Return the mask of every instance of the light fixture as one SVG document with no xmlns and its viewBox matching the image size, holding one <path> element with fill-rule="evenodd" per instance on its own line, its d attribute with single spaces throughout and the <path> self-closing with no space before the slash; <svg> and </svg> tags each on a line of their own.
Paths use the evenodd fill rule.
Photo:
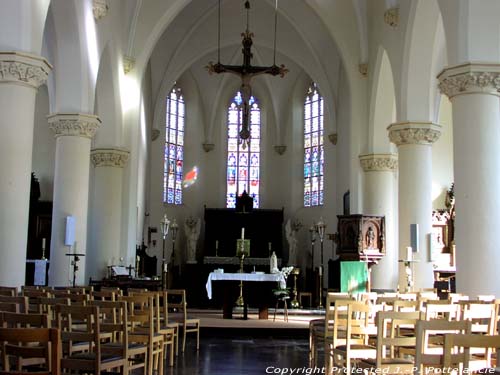
<svg viewBox="0 0 500 375">
<path fill-rule="evenodd" d="M 242 65 L 228 65 L 220 63 L 220 8 L 220 0 L 218 0 L 218 60 L 216 64 L 210 62 L 206 67 L 209 73 L 232 73 L 237 75 L 241 78 L 242 82 L 240 89 L 242 97 L 242 125 L 239 134 L 240 141 L 245 149 L 251 139 L 250 126 L 250 101 L 252 93 L 250 82 L 253 77 L 257 75 L 266 74 L 283 77 L 288 71 L 283 64 L 276 66 L 276 46 L 277 24 L 277 16 L 278 0 L 275 0 L 275 18 L 273 64 L 270 66 L 252 66 L 251 61 L 253 56 L 251 49 L 253 42 L 252 37 L 254 36 L 249 27 L 249 20 L 250 0 L 245 1 L 244 5 L 246 10 L 246 28 L 245 32 L 241 34 L 243 49 L 242 47 L 243 61 Z"/>
</svg>

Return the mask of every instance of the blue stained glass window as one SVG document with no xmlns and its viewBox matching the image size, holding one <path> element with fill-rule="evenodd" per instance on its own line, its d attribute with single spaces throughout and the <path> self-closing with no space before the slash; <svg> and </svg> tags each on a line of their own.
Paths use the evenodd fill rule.
<svg viewBox="0 0 500 375">
<path fill-rule="evenodd" d="M 323 133 L 323 99 L 320 94 L 314 82 L 309 88 L 304 103 L 304 207 L 323 205 L 324 162 Z"/>
<path fill-rule="evenodd" d="M 180 89 L 174 86 L 166 100 L 166 118 L 164 160 L 164 171 L 163 202 L 170 204 L 182 204 L 182 190 L 184 145 L 185 103 Z"/>
<path fill-rule="evenodd" d="M 240 92 L 238 92 L 233 99 L 228 108 L 228 122 L 227 126 L 228 142 L 227 171 L 227 181 L 226 206 L 229 208 L 234 208 L 236 203 L 236 196 L 242 194 L 244 190 L 254 199 L 254 207 L 258 209 L 260 202 L 259 188 L 260 184 L 260 122 L 261 118 L 258 100 L 252 96 L 249 101 L 250 107 L 250 132 L 251 136 L 248 145 L 244 145 L 240 143 L 239 134 L 242 124 L 242 116 L 243 100 Z"/>
</svg>

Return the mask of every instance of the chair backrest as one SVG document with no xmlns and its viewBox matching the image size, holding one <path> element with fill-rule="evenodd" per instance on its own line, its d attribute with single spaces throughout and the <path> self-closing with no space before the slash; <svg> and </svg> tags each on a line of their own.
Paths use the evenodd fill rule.
<svg viewBox="0 0 500 375">
<path fill-rule="evenodd" d="M 334 314 L 333 337 L 333 346 L 346 345 L 348 349 L 351 345 L 362 344 L 367 344 L 369 336 L 368 328 L 369 324 L 370 306 L 366 303 L 354 301 L 343 300 L 339 300 L 335 302 Z"/>
<path fill-rule="evenodd" d="M 123 301 L 112 301 L 92 300 L 89 305 L 99 307 L 100 332 L 108 332 L 113 334 L 112 338 L 114 342 L 120 341 L 128 349 L 128 318 L 127 303 Z"/>
<path fill-rule="evenodd" d="M 478 333 L 490 335 L 493 335 L 494 331 L 495 323 L 495 304 L 486 302 L 474 301 L 469 301 L 463 304 L 462 313 L 461 319 L 466 320 L 470 320 L 472 323 L 472 333 Z"/>
<path fill-rule="evenodd" d="M 330 337 L 333 333 L 333 324 L 335 317 L 335 305 L 337 301 L 348 301 L 355 302 L 354 298 L 347 293 L 342 293 L 328 292 L 326 296 L 325 311 L 325 335 Z"/>
<path fill-rule="evenodd" d="M 405 347 L 410 347 L 415 346 L 416 340 L 415 335 L 406 335 L 405 332 L 409 329 L 414 328 L 421 315 L 419 311 L 379 311 L 376 316 L 377 336 L 377 345 L 376 368 L 381 369 L 384 362 L 387 363 L 387 358 L 395 359 L 401 357 L 399 349 Z"/>
<path fill-rule="evenodd" d="M 28 302 L 28 298 L 20 296 L 0 296 L 0 308 L 4 307 L 6 311 L 21 313 L 26 313 L 29 311 Z"/>
<path fill-rule="evenodd" d="M 419 302 L 414 300 L 395 300 L 393 304 L 393 310 L 397 312 L 407 312 L 418 311 L 419 309 Z"/>
<path fill-rule="evenodd" d="M 435 367 L 441 363 L 443 352 L 443 335 L 449 333 L 470 333 L 471 329 L 471 321 L 450 321 L 442 319 L 435 319 L 433 320 L 422 320 L 416 323 L 416 346 L 415 365 L 417 374 L 425 373 L 424 367 L 429 366 Z"/>
<path fill-rule="evenodd" d="M 186 324 L 187 315 L 187 311 L 186 292 L 184 289 L 168 289 L 167 294 L 168 308 L 172 311 L 178 312 L 184 324 Z"/>
<path fill-rule="evenodd" d="M 20 359 L 45 358 L 46 370 L 35 373 L 38 375 L 60 375 L 61 345 L 61 341 L 58 329 L 48 328 L 0 328 L 0 346 L 2 354 L 1 359 L 2 374 L 21 374 L 29 372 L 23 372 L 20 366 Z M 18 364 L 15 370 L 10 370 L 10 358 L 17 359 Z"/>
<path fill-rule="evenodd" d="M 131 332 L 133 332 L 137 329 L 142 329 L 146 328 L 149 335 L 152 336 L 156 330 L 155 317 L 155 312 L 154 314 L 155 306 L 154 297 L 147 295 L 135 295 L 131 296 L 122 296 L 118 297 L 118 301 L 124 302 L 127 304 L 128 318 L 131 328 Z"/>
<path fill-rule="evenodd" d="M 426 301 L 424 305 L 425 313 L 425 320 L 437 319 L 454 320 L 459 319 L 460 315 L 460 305 L 451 303 L 447 300 L 440 300 L 436 301 Z"/>
<path fill-rule="evenodd" d="M 51 323 L 48 318 L 47 314 L 34 314 L 20 313 L 4 312 L 0 317 L 0 325 L 4 328 L 51 328 Z"/>
<path fill-rule="evenodd" d="M 470 363 L 472 359 L 471 356 L 471 349 L 476 348 L 481 348 L 490 353 L 494 348 L 499 354 L 500 344 L 500 336 L 496 335 L 489 336 L 485 335 L 469 334 L 446 334 L 444 338 L 444 346 L 443 361 L 442 363 L 443 369 L 459 369 L 460 375 L 466 368 L 469 372 L 472 368 Z M 486 367 L 491 367 L 491 362 L 489 358 Z"/>
<path fill-rule="evenodd" d="M 116 301 L 116 298 L 118 294 L 116 291 L 112 290 L 102 290 L 100 291 L 93 291 L 91 294 L 91 300 L 114 301 Z"/>
<path fill-rule="evenodd" d="M 0 296 L 17 296 L 18 291 L 16 287 L 12 287 L 0 286 Z"/>
<path fill-rule="evenodd" d="M 88 343 L 88 350 L 95 353 L 99 358 L 96 360 L 100 361 L 100 344 L 99 307 L 95 306 L 79 306 L 73 305 L 69 306 L 63 305 L 56 305 L 57 326 L 61 333 L 61 338 L 63 345 L 63 352 L 66 354 L 72 354 L 74 343 Z"/>
</svg>

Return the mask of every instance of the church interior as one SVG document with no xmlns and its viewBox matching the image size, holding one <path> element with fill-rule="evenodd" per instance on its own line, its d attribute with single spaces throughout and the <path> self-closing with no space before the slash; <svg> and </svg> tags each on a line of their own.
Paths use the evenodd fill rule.
<svg viewBox="0 0 500 375">
<path fill-rule="evenodd" d="M 71 304 L 84 305 L 89 314 L 115 309 L 132 321 L 140 304 L 156 312 L 162 339 L 148 342 L 148 348 L 113 367 L 132 371 L 142 353 L 144 372 L 193 373 L 193 363 L 178 361 L 182 353 L 197 353 L 204 346 L 206 322 L 199 315 L 188 320 L 186 309 L 219 311 L 222 320 L 240 317 L 258 320 L 290 322 L 304 312 L 303 330 L 311 340 L 293 344 L 310 353 L 294 359 L 293 366 L 352 367 L 349 358 L 331 342 L 328 320 L 340 295 L 374 306 L 389 304 L 389 298 L 412 300 L 422 315 L 431 310 L 431 296 L 461 307 L 452 320 L 464 320 L 473 309 L 464 300 L 488 306 L 491 321 L 484 335 L 496 337 L 500 305 L 498 238 L 500 179 L 495 176 L 500 166 L 500 2 L 493 0 L 35 0 L 1 0 L 0 29 L 0 174 L 0 344 L 11 327 L 8 314 L 33 313 L 31 298 L 68 298 L 79 291 L 89 299 L 71 298 Z M 78 312 L 54 307 L 48 309 L 55 322 Z M 64 371 L 74 370 L 71 349 L 58 360 Z M 377 350 L 356 359 L 355 367 L 368 367 Z M 180 323 L 168 323 L 168 311 L 180 314 Z M 373 325 L 385 317 L 371 309 Z M 495 359 L 485 355 L 486 367 L 495 367 Z M 292 365 L 280 350 L 281 366 Z M 94 302 L 102 298 L 117 305 Z M 260 359 L 258 351 L 248 358 Z M 9 369 L 4 359 L 0 368 Z"/>
</svg>

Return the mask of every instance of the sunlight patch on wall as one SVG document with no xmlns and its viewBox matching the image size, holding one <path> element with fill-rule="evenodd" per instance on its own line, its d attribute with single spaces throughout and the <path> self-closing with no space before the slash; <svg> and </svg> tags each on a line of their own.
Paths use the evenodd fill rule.
<svg viewBox="0 0 500 375">
<path fill-rule="evenodd" d="M 87 47 L 88 57 L 91 77 L 91 82 L 95 83 L 97 78 L 98 71 L 99 65 L 99 56 L 98 51 L 97 36 L 96 31 L 95 22 L 92 10 L 92 5 L 85 7 L 85 27 Z"/>
</svg>

